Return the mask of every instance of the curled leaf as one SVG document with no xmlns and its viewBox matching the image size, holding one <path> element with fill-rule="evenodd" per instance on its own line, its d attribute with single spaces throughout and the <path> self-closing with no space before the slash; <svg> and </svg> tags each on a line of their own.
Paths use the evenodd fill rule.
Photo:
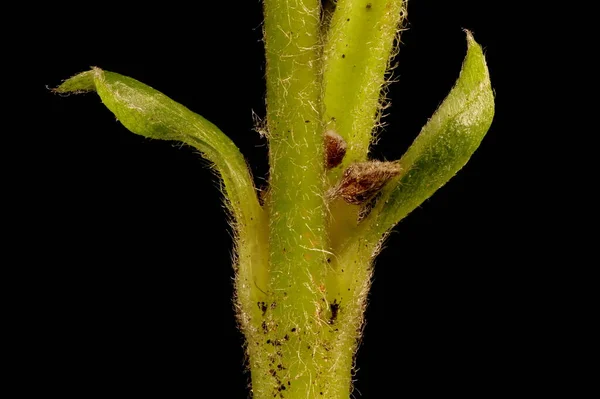
<svg viewBox="0 0 600 399">
<path fill-rule="evenodd" d="M 241 209 L 248 203 L 255 203 L 252 207 L 258 206 L 252 180 L 243 157 L 233 142 L 214 125 L 205 119 L 150 87 L 134 79 L 114 73 L 95 68 L 90 71 L 84 72 L 67 80 L 53 91 L 60 93 L 96 91 L 105 105 L 112 111 L 120 122 L 132 132 L 149 138 L 167 140 L 176 140 L 192 145 L 202 152 L 207 159 L 212 162 L 220 173 L 225 184 L 226 195 L 237 216 L 250 209 Z"/>
<path fill-rule="evenodd" d="M 266 219 L 259 204 L 250 172 L 242 155 L 234 143 L 213 124 L 154 89 L 134 79 L 115 73 L 93 68 L 92 70 L 81 73 L 67 80 L 53 91 L 57 93 L 76 93 L 96 91 L 102 101 L 125 127 L 134 133 L 153 139 L 181 141 L 198 149 L 207 160 L 211 161 L 223 180 L 223 190 L 235 222 L 236 243 L 238 252 L 238 284 L 254 287 L 258 284 L 266 284 L 266 263 L 264 238 L 253 232 L 266 230 Z M 238 299 L 249 307 L 260 294 L 256 289 L 246 297 Z"/>
<path fill-rule="evenodd" d="M 392 227 L 429 197 L 449 180 L 463 167 L 480 144 L 491 124 L 494 114 L 494 97 L 483 52 L 469 31 L 466 30 L 468 49 L 459 78 L 447 97 L 425 126 L 412 145 L 399 162 L 403 171 L 397 182 L 386 189 L 374 212 L 367 219 L 374 228 L 375 236 L 380 236 Z"/>
</svg>

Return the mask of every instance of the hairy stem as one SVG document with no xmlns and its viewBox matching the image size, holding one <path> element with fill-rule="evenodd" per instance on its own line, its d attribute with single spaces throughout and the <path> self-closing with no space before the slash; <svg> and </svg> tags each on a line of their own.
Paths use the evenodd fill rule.
<svg viewBox="0 0 600 399">
<path fill-rule="evenodd" d="M 405 16 L 405 0 L 339 0 L 331 21 L 324 52 L 325 67 L 323 80 L 324 84 L 324 110 L 323 119 L 328 128 L 333 129 L 345 139 L 348 147 L 342 168 L 354 162 L 366 160 L 381 107 L 381 92 L 386 80 L 385 75 L 393 52 L 394 40 L 399 32 L 399 28 Z"/>
<path fill-rule="evenodd" d="M 196 147 L 221 176 L 235 234 L 236 256 L 236 312 L 245 336 L 254 399 L 350 399 L 353 361 L 362 329 L 367 294 L 370 287 L 373 260 L 390 229 L 449 180 L 467 162 L 487 132 L 494 116 L 494 98 L 482 49 L 467 31 L 468 51 L 456 84 L 401 160 L 394 162 L 368 161 L 368 152 L 382 107 L 381 98 L 396 37 L 405 14 L 405 0 L 338 0 L 322 12 L 320 0 L 264 0 L 264 31 L 267 65 L 267 128 L 270 166 L 269 189 L 260 206 L 246 162 L 234 143 L 213 124 L 150 87 L 128 77 L 96 68 L 70 78 L 54 91 L 61 93 L 96 91 L 104 103 L 128 130 L 152 139 L 176 140 Z"/>
<path fill-rule="evenodd" d="M 277 396 L 288 398 L 317 398 L 327 387 L 327 382 L 323 377 L 325 351 L 322 340 L 324 277 L 326 269 L 326 241 L 323 187 L 324 164 L 323 157 L 323 131 L 320 112 L 320 22 L 321 4 L 319 0 L 264 0 L 264 31 L 267 67 L 267 109 L 270 173 L 270 185 L 266 203 L 269 213 L 269 259 L 270 281 L 268 287 L 261 287 L 270 295 L 262 322 L 264 337 L 257 347 L 263 347 L 258 359 L 251 359 L 254 398 L 260 399 Z"/>
</svg>

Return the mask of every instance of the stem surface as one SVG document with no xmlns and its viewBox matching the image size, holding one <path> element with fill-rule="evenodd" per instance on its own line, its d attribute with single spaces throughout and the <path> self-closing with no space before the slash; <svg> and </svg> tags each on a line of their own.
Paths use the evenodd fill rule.
<svg viewBox="0 0 600 399">
<path fill-rule="evenodd" d="M 320 112 L 320 90 L 321 53 L 320 32 L 321 4 L 319 0 L 264 0 L 264 31 L 267 67 L 267 109 L 270 173 L 270 186 L 266 201 L 269 217 L 269 262 L 270 278 L 269 287 L 262 288 L 270 295 L 261 325 L 263 329 L 263 341 L 248 344 L 263 348 L 252 366 L 253 392 L 255 398 L 338 398 L 329 394 L 326 366 L 327 346 L 322 328 L 326 315 L 324 279 L 326 271 L 326 234 L 325 227 L 323 131 Z"/>
</svg>

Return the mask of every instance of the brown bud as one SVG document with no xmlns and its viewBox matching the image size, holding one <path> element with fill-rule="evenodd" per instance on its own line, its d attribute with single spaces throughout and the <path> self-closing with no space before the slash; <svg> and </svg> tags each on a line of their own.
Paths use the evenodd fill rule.
<svg viewBox="0 0 600 399">
<path fill-rule="evenodd" d="M 401 168 L 399 164 L 395 162 L 391 162 L 369 161 L 369 162 L 356 163 L 349 166 L 344 172 L 339 184 L 330 195 L 333 197 L 341 196 L 348 204 L 361 205 L 374 197 L 390 179 L 396 176 L 401 172 Z"/>
<path fill-rule="evenodd" d="M 342 137 L 333 130 L 327 130 L 324 135 L 325 144 L 326 164 L 326 168 L 329 169 L 333 168 L 339 165 L 342 161 L 345 155 L 346 151 L 346 143 Z"/>
</svg>

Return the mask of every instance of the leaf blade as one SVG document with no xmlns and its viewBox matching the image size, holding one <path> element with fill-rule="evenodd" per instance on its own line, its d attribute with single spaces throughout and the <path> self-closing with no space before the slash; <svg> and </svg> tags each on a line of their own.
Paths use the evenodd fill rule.
<svg viewBox="0 0 600 399">
<path fill-rule="evenodd" d="M 373 239 L 377 240 L 454 176 L 468 161 L 480 144 L 491 125 L 494 115 L 494 96 L 482 47 L 475 41 L 471 32 L 466 31 L 468 50 L 457 82 L 448 95 L 399 162 L 403 170 L 401 175 L 396 181 L 385 188 L 382 197 L 370 216 L 365 221 L 365 227 L 372 230 Z"/>
<path fill-rule="evenodd" d="M 57 93 L 78 93 L 96 91 L 103 103 L 127 129 L 136 134 L 153 139 L 181 141 L 198 149 L 206 159 L 211 162 L 223 181 L 223 192 L 235 223 L 238 269 L 237 283 L 251 288 L 238 291 L 238 299 L 246 304 L 245 309 L 254 309 L 253 305 L 260 297 L 260 292 L 254 288 L 258 284 L 266 284 L 266 238 L 254 233 L 266 231 L 266 218 L 258 200 L 250 172 L 242 155 L 233 142 L 212 123 L 156 90 L 132 78 L 96 68 L 66 80 L 53 91 Z"/>
</svg>

